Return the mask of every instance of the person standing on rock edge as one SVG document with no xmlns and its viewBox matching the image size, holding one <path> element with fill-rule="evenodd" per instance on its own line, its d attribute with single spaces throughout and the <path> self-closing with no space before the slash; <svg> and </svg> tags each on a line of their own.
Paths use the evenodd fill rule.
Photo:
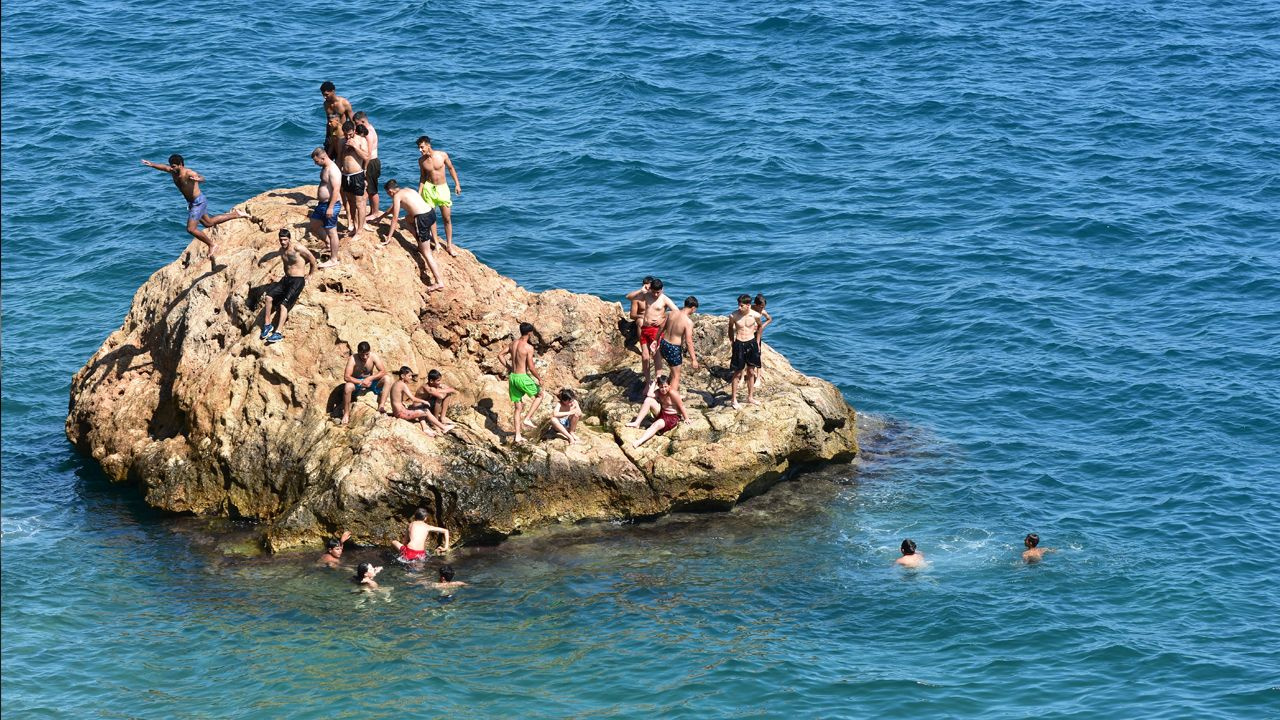
<svg viewBox="0 0 1280 720">
<path fill-rule="evenodd" d="M 629 319 L 630 323 L 629 338 L 634 338 L 638 343 L 639 339 L 639 324 L 645 307 L 643 299 L 649 291 L 650 285 L 654 278 L 650 276 L 645 276 L 642 281 L 642 285 L 640 289 L 628 293 L 625 297 L 630 303 Z"/>
<path fill-rule="evenodd" d="M 733 374 L 731 382 L 731 404 L 734 409 L 742 408 L 737 399 L 738 382 L 745 375 L 748 404 L 757 404 L 754 398 L 754 384 L 755 374 L 760 366 L 760 349 L 758 332 L 760 316 L 750 308 L 752 300 L 749 295 L 743 294 L 738 297 L 738 309 L 729 316 L 729 335 L 732 346 L 730 369 Z"/>
<path fill-rule="evenodd" d="M 363 127 L 365 132 L 364 136 L 368 144 L 369 158 L 366 167 L 366 176 L 368 196 L 368 203 L 367 216 L 378 212 L 380 204 L 379 185 L 381 165 L 378 153 L 378 134 L 370 122 L 365 111 L 357 111 L 353 117 L 353 121 L 359 126 Z"/>
<path fill-rule="evenodd" d="M 218 225 L 231 220 L 250 217 L 247 213 L 234 208 L 231 212 L 211 217 L 207 213 L 208 202 L 201 190 L 199 183 L 206 181 L 204 177 L 194 170 L 185 166 L 184 158 L 178 154 L 171 154 L 168 165 L 154 163 L 145 159 L 140 160 L 142 165 L 170 174 L 173 181 L 188 203 L 186 232 L 207 245 L 211 267 L 216 267 L 217 244 L 198 225 L 211 229 Z"/>
<path fill-rule="evenodd" d="M 324 81 L 319 89 L 324 99 L 324 108 L 327 118 L 339 118 L 340 124 L 354 119 L 351 103 L 344 97 L 337 95 L 335 85 L 330 81 Z"/>
<path fill-rule="evenodd" d="M 309 215 L 308 230 L 322 242 L 327 242 L 329 249 L 329 259 L 319 264 L 318 268 L 328 268 L 338 265 L 339 244 L 337 230 L 338 217 L 341 210 L 340 189 L 341 171 L 324 148 L 316 147 L 311 154 L 312 161 L 321 168 L 320 179 L 317 189 L 317 205 Z"/>
<path fill-rule="evenodd" d="M 400 209 L 403 208 L 406 214 L 406 225 L 411 228 L 418 242 L 418 251 L 423 263 L 422 273 L 424 282 L 428 285 L 424 290 L 429 293 L 445 289 L 443 276 L 434 258 L 432 249 L 436 242 L 436 214 L 433 206 L 421 198 L 418 194 L 407 188 L 400 188 L 396 180 L 392 179 L 384 183 L 390 202 L 388 210 L 372 220 L 376 222 L 389 214 L 391 221 L 386 238 L 382 245 L 388 244 L 393 238 L 398 226 Z M 426 278 L 428 270 L 432 278 Z"/>
<path fill-rule="evenodd" d="M 762 321 L 757 331 L 757 343 L 761 348 L 763 347 L 762 340 L 764 330 L 771 324 L 772 318 L 766 309 L 767 300 L 761 293 L 757 293 L 752 303 L 751 309 L 760 315 Z M 756 370 L 756 378 L 754 382 L 754 387 L 758 388 L 762 385 L 763 379 L 763 370 L 762 366 Z"/>
<path fill-rule="evenodd" d="M 687 350 L 693 369 L 699 369 L 693 338 L 693 323 L 691 317 L 698 307 L 699 303 L 694 295 L 684 299 L 683 308 L 668 314 L 658 345 L 658 354 L 670 367 L 670 384 L 673 390 L 679 391 L 684 352 Z"/>
<path fill-rule="evenodd" d="M 306 248 L 293 242 L 290 231 L 283 227 L 279 232 L 280 250 L 279 252 L 284 274 L 281 280 L 271 286 L 265 293 L 265 307 L 263 317 L 263 327 L 259 338 L 270 344 L 284 340 L 282 330 L 289 314 L 305 285 L 305 280 L 317 267 L 317 262 L 313 254 Z M 272 323 L 273 305 L 277 315 L 276 321 Z"/>
<path fill-rule="evenodd" d="M 446 252 L 451 256 L 456 256 L 452 239 L 451 207 L 452 202 L 446 176 L 446 169 L 452 177 L 454 185 L 454 192 L 460 196 L 461 190 L 459 178 L 447 152 L 432 149 L 430 137 L 423 135 L 418 138 L 417 146 L 421 154 L 419 159 L 420 177 L 419 191 L 423 199 L 440 209 L 446 235 L 445 244 Z"/>
<path fill-rule="evenodd" d="M 377 354 L 372 352 L 369 342 L 362 341 L 358 344 L 356 353 L 349 358 L 344 374 L 345 381 L 343 406 L 342 425 L 348 424 L 352 399 L 370 391 L 378 395 L 378 412 L 382 412 L 390 393 L 385 393 L 387 369 L 384 362 Z"/>
<path fill-rule="evenodd" d="M 395 418 L 418 424 L 425 434 L 431 437 L 449 432 L 455 426 L 450 423 L 443 423 L 429 409 L 429 401 L 414 394 L 410 388 L 410 383 L 417 379 L 417 375 L 407 366 L 402 366 L 397 373 L 398 379 L 391 387 L 392 414 Z M 437 429 L 433 431 L 429 425 L 433 426 Z"/>
<path fill-rule="evenodd" d="M 640 437 L 633 442 L 633 447 L 638 448 L 657 434 L 664 434 L 674 429 L 683 421 L 688 421 L 688 415 L 679 393 L 669 382 L 667 376 L 658 376 L 651 393 L 646 399 L 635 419 L 625 427 L 639 428 L 645 416 L 658 412 L 658 417 Z"/>
<path fill-rule="evenodd" d="M 341 190 L 343 199 L 347 206 L 347 235 L 353 240 L 358 239 L 366 221 L 367 211 L 367 191 L 366 168 L 369 156 L 368 143 L 362 133 L 367 133 L 363 126 L 358 126 L 352 121 L 348 121 L 343 124 L 344 141 L 342 147 L 340 163 L 342 174 Z"/>
<path fill-rule="evenodd" d="M 449 552 L 451 548 L 451 536 L 449 530 L 441 527 L 432 526 L 425 522 L 429 515 L 426 509 L 421 507 L 416 509 L 413 519 L 408 525 L 406 533 L 406 543 L 392 540 L 392 544 L 399 552 L 399 559 L 405 562 L 415 562 L 423 559 L 427 556 L 426 544 L 430 534 L 434 532 L 442 534 L 444 538 L 443 545 L 437 547 L 437 554 L 443 554 Z"/>
<path fill-rule="evenodd" d="M 657 371 L 659 366 L 658 345 L 659 336 L 665 324 L 667 311 L 678 311 L 679 309 L 671 299 L 663 293 L 663 282 L 658 278 L 652 278 L 648 286 L 649 290 L 638 298 L 644 307 L 640 317 L 640 345 L 644 385 L 650 384 L 651 371 Z"/>
<path fill-rule="evenodd" d="M 523 442 L 522 429 L 522 422 L 529 427 L 536 427 L 532 420 L 544 398 L 545 393 L 541 387 L 542 380 L 536 368 L 535 355 L 532 339 L 537 332 L 532 323 L 522 322 L 519 327 L 520 336 L 514 340 L 504 353 L 504 362 L 509 372 L 509 396 L 514 405 L 514 443 Z M 533 397 L 532 406 L 526 411 L 524 407 L 524 399 Z"/>
</svg>

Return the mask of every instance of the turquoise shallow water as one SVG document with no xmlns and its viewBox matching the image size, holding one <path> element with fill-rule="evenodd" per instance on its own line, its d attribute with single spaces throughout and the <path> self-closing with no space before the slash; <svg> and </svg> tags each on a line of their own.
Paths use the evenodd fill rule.
<svg viewBox="0 0 1280 720">
<path fill-rule="evenodd" d="M 1280 714 L 1274 531 L 1279 527 L 1280 125 L 1280 15 L 1273 4 L 943 2 L 824 5 L 723 3 L 436 4 L 351 10 L 309 1 L 271 9 L 243 2 L 123 4 L 25 0 L 3 3 L 3 712 L 18 717 L 708 717 L 1020 717 L 1255 718 Z M 764 291 L 777 318 L 768 339 L 805 371 L 832 379 L 868 417 L 865 456 L 716 516 L 676 516 L 651 525 L 554 531 L 461 552 L 455 562 L 470 585 L 447 599 L 388 569 L 389 592 L 365 597 L 302 557 L 245 558 L 226 553 L 242 529 L 156 515 L 71 450 L 61 432 L 69 377 L 120 321 L 138 285 L 186 246 L 181 202 L 165 178 L 137 164 L 178 151 L 211 180 L 205 188 L 216 211 L 262 191 L 312 181 L 308 152 L 320 138 L 319 83 L 330 78 L 383 135 L 384 177 L 413 175 L 413 138 L 425 131 L 454 156 L 463 181 L 456 240 L 530 289 L 560 287 L 614 298 L 651 272 L 721 314 L 740 291 Z M 1038 568 L 1017 563 L 1020 537 L 1032 529 L 1063 551 Z M 910 576 L 889 567 L 901 537 L 914 537 L 933 565 Z"/>
</svg>

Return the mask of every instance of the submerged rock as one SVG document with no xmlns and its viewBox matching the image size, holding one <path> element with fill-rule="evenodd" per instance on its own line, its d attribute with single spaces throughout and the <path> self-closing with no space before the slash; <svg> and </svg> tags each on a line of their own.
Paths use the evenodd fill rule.
<svg viewBox="0 0 1280 720">
<path fill-rule="evenodd" d="M 630 443 L 641 431 L 622 426 L 637 412 L 641 389 L 638 354 L 625 333 L 625 314 L 619 304 L 561 290 L 530 293 L 460 249 L 456 258 L 436 253 L 447 287 L 428 295 L 409 242 L 380 247 L 371 235 L 352 245 L 341 266 L 314 273 L 288 319 L 284 342 L 267 346 L 258 337 L 262 292 L 281 276 L 275 232 L 287 226 L 303 237 L 311 187 L 267 192 L 240 205 L 255 217 L 214 228 L 220 251 L 218 272 L 211 272 L 201 244 L 194 242 L 178 260 L 156 272 L 137 292 L 125 321 L 73 378 L 66 432 L 76 447 L 98 460 L 111 479 L 141 483 L 147 503 L 164 510 L 252 519 L 263 523 L 265 545 L 277 551 L 347 527 L 364 542 L 385 542 L 401 533 L 408 514 L 421 505 L 464 541 L 487 542 L 548 523 L 649 518 L 673 511 L 727 509 L 806 465 L 850 459 L 857 451 L 855 414 L 833 384 L 797 373 L 779 353 L 763 348 L 766 382 L 756 395 L 762 404 L 735 410 L 728 406 L 727 323 L 723 316 L 694 316 L 700 372 L 686 366 L 681 389 L 691 421 L 635 450 Z M 436 367 L 460 393 L 449 413 L 458 427 L 449 437 L 430 438 L 410 423 L 377 413 L 372 394 L 354 403 L 349 426 L 338 425 L 346 359 L 361 340 L 369 342 L 392 370 L 406 364 L 422 375 Z M 537 347 L 548 392 L 575 387 L 585 414 L 576 446 L 559 439 L 509 445 L 512 410 L 500 356 L 521 320 L 535 323 L 544 341 Z"/>
</svg>

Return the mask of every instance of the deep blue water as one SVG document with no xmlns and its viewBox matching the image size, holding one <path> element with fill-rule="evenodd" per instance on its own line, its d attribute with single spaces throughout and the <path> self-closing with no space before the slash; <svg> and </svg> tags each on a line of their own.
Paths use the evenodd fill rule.
<svg viewBox="0 0 1280 720">
<path fill-rule="evenodd" d="M 1280 715 L 1280 669 L 1275 531 L 1280 528 L 1280 119 L 1280 10 L 1272 3 L 939 2 L 789 3 L 437 3 L 350 10 L 337 3 L 150 3 L 9 1 L 3 10 L 3 712 L 18 717 L 900 717 L 1262 718 Z M 616 298 L 648 274 L 661 275 L 673 295 L 697 294 L 706 313 L 727 313 L 739 292 L 765 292 L 776 320 L 766 338 L 803 370 L 833 380 L 868 418 L 863 459 L 776 490 L 727 515 L 673 517 L 652 525 L 543 532 L 493 548 L 464 548 L 453 561 L 470 585 L 447 599 L 388 569 L 385 593 L 364 597 L 305 557 L 245 558 L 233 553 L 238 531 L 155 514 L 70 449 L 62 430 L 69 378 L 122 319 L 137 286 L 186 247 L 183 203 L 166 178 L 137 164 L 180 151 L 203 174 L 214 211 L 271 188 L 314 181 L 308 154 L 324 129 L 318 85 L 329 79 L 380 129 L 385 177 L 413 177 L 414 138 L 425 132 L 453 156 L 465 188 L 455 207 L 456 240 L 531 290 L 559 287 Z M 901 538 L 914 537 L 932 566 L 912 575 L 890 566 Z M 1034 530 L 1060 552 L 1034 568 L 1017 562 L 1021 536 Z"/>
</svg>

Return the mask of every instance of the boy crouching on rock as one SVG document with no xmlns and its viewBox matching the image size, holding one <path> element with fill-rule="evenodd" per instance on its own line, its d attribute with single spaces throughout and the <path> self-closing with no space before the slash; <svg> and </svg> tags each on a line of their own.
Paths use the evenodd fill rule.
<svg viewBox="0 0 1280 720">
<path fill-rule="evenodd" d="M 394 417 L 412 422 L 416 422 L 427 435 L 433 437 L 440 433 L 446 433 L 453 429 L 455 425 L 442 423 L 430 410 L 428 401 L 413 394 L 409 388 L 411 382 L 417 379 L 417 375 L 408 366 L 402 366 L 397 373 L 398 379 L 391 387 L 391 396 L 392 410 Z M 436 428 L 435 432 L 428 423 Z"/>
</svg>

